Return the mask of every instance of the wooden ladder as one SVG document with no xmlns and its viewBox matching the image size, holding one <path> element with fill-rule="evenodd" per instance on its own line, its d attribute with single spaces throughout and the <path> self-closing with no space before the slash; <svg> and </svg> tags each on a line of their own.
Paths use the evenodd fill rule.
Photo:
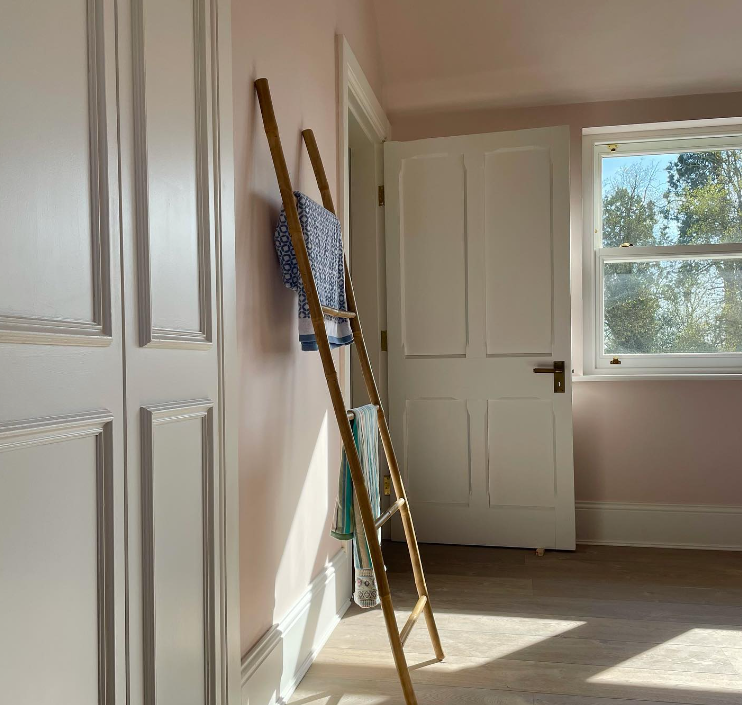
<svg viewBox="0 0 742 705">
<path fill-rule="evenodd" d="M 357 496 L 362 521 L 369 547 L 383 613 L 395 663 L 407 705 L 416 705 L 417 701 L 403 649 L 404 644 L 421 613 L 425 615 L 428 629 L 437 659 L 442 660 L 444 656 L 427 589 L 410 510 L 363 336 L 346 258 L 344 265 L 347 311 L 338 311 L 321 306 L 311 269 L 288 170 L 286 164 L 267 79 L 261 77 L 255 84 L 266 134 L 277 177 L 292 242 L 304 288 L 307 296 L 312 323 L 329 391 Z M 379 429 L 397 499 L 381 517 L 374 517 L 367 491 L 357 491 L 366 486 L 349 419 L 333 360 L 324 322 L 324 314 L 348 319 L 353 333 L 355 346 L 371 403 L 378 409 Z M 377 530 L 396 513 L 400 513 L 411 560 L 418 596 L 416 604 L 402 629 L 398 630 Z M 331 193 L 313 131 L 307 128 L 302 134 L 320 191 L 324 207 L 335 215 Z"/>
</svg>

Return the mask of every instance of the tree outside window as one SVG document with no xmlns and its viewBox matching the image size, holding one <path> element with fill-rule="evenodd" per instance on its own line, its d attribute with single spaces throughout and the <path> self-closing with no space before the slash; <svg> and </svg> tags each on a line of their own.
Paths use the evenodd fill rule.
<svg viewBox="0 0 742 705">
<path fill-rule="evenodd" d="M 742 243 L 738 254 L 727 249 L 717 252 L 713 246 L 742 242 L 742 148 L 717 150 L 602 156 L 602 252 L 607 253 L 603 260 L 603 355 L 637 355 L 742 353 Z M 687 246 L 704 246 L 702 255 L 688 256 Z M 650 253 L 633 248 L 663 248 Z"/>
</svg>

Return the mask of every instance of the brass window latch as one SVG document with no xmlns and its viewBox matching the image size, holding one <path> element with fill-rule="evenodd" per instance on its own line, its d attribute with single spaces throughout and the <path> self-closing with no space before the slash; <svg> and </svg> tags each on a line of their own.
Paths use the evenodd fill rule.
<svg viewBox="0 0 742 705">
<path fill-rule="evenodd" d="M 616 356 L 614 356 L 610 362 L 611 365 L 618 365 L 622 364 L 622 361 Z"/>
</svg>

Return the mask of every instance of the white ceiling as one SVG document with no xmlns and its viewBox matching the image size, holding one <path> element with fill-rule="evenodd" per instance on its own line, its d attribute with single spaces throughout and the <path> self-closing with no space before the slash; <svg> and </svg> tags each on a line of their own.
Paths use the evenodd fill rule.
<svg viewBox="0 0 742 705">
<path fill-rule="evenodd" d="M 742 0 L 373 0 L 376 11 L 385 87 L 384 96 L 388 112 L 466 107 L 539 105 L 723 92 L 742 90 Z"/>
</svg>

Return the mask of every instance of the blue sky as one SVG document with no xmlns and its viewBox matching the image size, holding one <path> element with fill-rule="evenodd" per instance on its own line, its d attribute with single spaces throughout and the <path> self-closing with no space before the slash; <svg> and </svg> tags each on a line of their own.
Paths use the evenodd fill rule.
<svg viewBox="0 0 742 705">
<path fill-rule="evenodd" d="M 676 153 L 668 154 L 625 156 L 603 157 L 602 162 L 602 176 L 604 188 L 621 168 L 639 163 L 646 164 L 655 164 L 659 167 L 656 174 L 655 183 L 659 187 L 655 193 L 655 198 L 660 197 L 667 189 L 667 175 L 666 167 L 680 155 Z M 666 233 L 674 241 L 677 237 L 677 224 L 671 221 L 665 223 L 667 228 Z"/>
<path fill-rule="evenodd" d="M 657 163 L 660 167 L 658 177 L 662 178 L 662 184 L 666 183 L 666 178 L 667 174 L 665 168 L 668 164 L 677 158 L 679 154 L 662 154 L 658 155 L 623 156 L 609 157 L 604 157 L 602 161 L 602 177 L 604 183 L 613 177 L 620 168 L 641 162 L 646 164 L 649 163 Z"/>
</svg>

